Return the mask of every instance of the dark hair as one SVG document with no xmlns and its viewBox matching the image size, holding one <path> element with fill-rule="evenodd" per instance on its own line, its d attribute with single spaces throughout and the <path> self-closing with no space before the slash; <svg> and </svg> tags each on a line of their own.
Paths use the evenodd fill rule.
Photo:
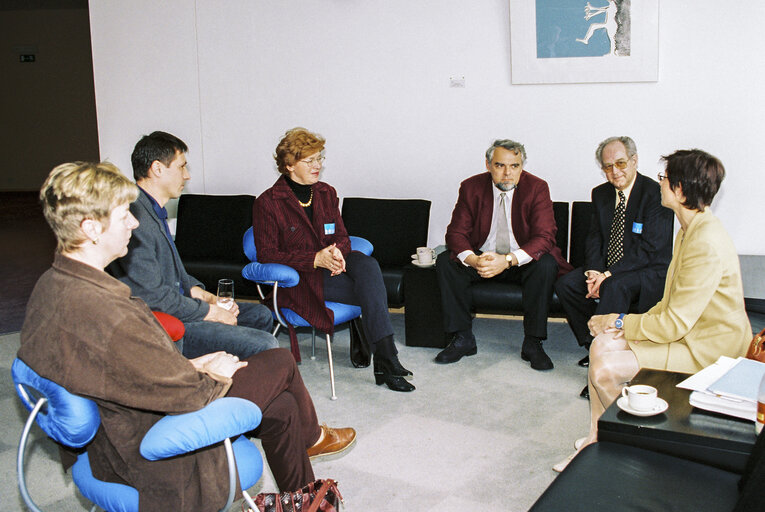
<svg viewBox="0 0 765 512">
<path fill-rule="evenodd" d="M 188 151 L 188 147 L 182 140 L 175 136 L 165 132 L 160 131 L 156 131 L 148 135 L 143 136 L 135 146 L 131 157 L 134 179 L 137 181 L 148 176 L 149 169 L 154 161 L 158 161 L 167 167 L 173 161 L 178 151 L 185 153 Z"/>
<path fill-rule="evenodd" d="M 721 161 L 714 156 L 699 149 L 679 150 L 669 155 L 664 156 L 660 159 L 666 163 L 666 178 L 669 182 L 669 186 L 673 191 L 680 185 L 686 199 L 682 206 L 694 210 L 703 211 L 705 207 L 710 205 L 717 192 L 725 176 L 725 170 Z"/>
</svg>

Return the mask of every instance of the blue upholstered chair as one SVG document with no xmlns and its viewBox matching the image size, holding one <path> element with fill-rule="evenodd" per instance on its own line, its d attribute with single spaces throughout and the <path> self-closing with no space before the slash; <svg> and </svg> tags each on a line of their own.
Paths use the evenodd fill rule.
<svg viewBox="0 0 765 512">
<path fill-rule="evenodd" d="M 221 442 L 224 443 L 228 459 L 229 481 L 229 494 L 227 504 L 220 510 L 228 510 L 234 500 L 237 470 L 242 490 L 250 488 L 260 479 L 263 469 L 263 460 L 257 447 L 241 434 L 255 429 L 260 423 L 262 414 L 257 405 L 241 398 L 226 397 L 217 399 L 198 411 L 163 418 L 151 428 L 142 441 L 140 448 L 141 453 L 147 460 L 158 460 L 186 453 Z M 41 377 L 19 359 L 15 359 L 12 368 L 12 375 L 17 392 L 24 406 L 31 412 L 22 431 L 17 458 L 17 470 L 20 492 L 27 506 L 35 512 L 41 512 L 28 493 L 24 474 L 25 452 L 30 430 L 35 421 L 49 437 L 62 444 L 74 448 L 84 447 L 94 438 L 100 424 L 100 416 L 95 402 L 70 393 L 58 384 Z M 83 495 L 94 504 L 92 511 L 99 507 L 107 511 L 138 512 L 138 490 L 126 485 L 101 481 L 93 478 L 86 451 L 78 457 L 72 469 L 73 481 Z M 229 438 L 239 436 L 232 444 Z"/>
<path fill-rule="evenodd" d="M 251 262 L 242 269 L 242 276 L 256 283 L 263 299 L 264 295 L 260 289 L 261 284 L 273 286 L 273 302 L 272 313 L 278 323 L 273 334 L 277 335 L 281 327 L 289 328 L 300 327 L 314 327 L 291 309 L 278 307 L 278 289 L 293 287 L 299 283 L 299 275 L 295 269 L 286 265 L 273 263 L 265 264 L 257 262 L 257 252 L 254 242 L 253 228 L 251 226 L 243 235 L 243 244 L 244 252 Z M 325 305 L 334 312 L 334 326 L 359 318 L 361 314 L 361 308 L 357 306 L 327 301 Z M 331 336 L 325 333 L 331 386 L 331 399 L 336 400 L 333 360 L 331 346 Z M 363 238 L 351 236 L 350 240 L 352 249 L 370 256 L 373 250 L 373 245 Z M 300 359 L 299 348 L 291 336 L 292 352 L 299 363 Z M 315 328 L 312 340 L 312 359 L 315 359 Z"/>
</svg>

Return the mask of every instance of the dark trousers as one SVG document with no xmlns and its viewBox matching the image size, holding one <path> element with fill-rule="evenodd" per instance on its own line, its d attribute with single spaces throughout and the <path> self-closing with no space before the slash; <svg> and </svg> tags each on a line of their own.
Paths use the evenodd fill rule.
<svg viewBox="0 0 765 512">
<path fill-rule="evenodd" d="M 372 354 L 381 351 L 380 355 L 391 356 L 397 353 L 395 346 L 391 343 L 378 346 L 378 342 L 382 339 L 393 335 L 393 328 L 388 311 L 387 300 L 387 294 L 378 262 L 374 258 L 355 251 L 346 255 L 346 272 L 333 277 L 328 270 L 324 269 L 324 299 L 328 301 L 360 306 L 362 311 L 362 326 Z"/>
<path fill-rule="evenodd" d="M 260 407 L 263 414 L 261 424 L 255 432 L 256 437 L 260 438 L 267 460 L 280 491 L 291 491 L 299 489 L 316 479 L 306 451 L 317 441 L 321 432 L 313 402 L 304 384 L 293 357 L 289 350 L 277 348 L 264 351 L 245 359 L 249 364 L 235 373 L 227 396 L 240 397 L 251 401 Z"/>
<path fill-rule="evenodd" d="M 540 259 L 518 267 L 513 267 L 488 280 L 492 281 L 520 283 L 522 287 L 523 316 L 524 334 L 541 339 L 547 339 L 547 319 L 555 281 L 558 271 L 557 261 L 549 254 L 544 254 Z M 470 329 L 472 324 L 472 294 L 470 289 L 473 284 L 487 280 L 481 277 L 474 268 L 464 265 L 458 260 L 452 260 L 447 250 L 437 257 L 436 268 L 441 294 L 444 317 L 444 328 L 448 333 Z"/>
<path fill-rule="evenodd" d="M 641 291 L 641 278 L 639 272 L 626 272 L 611 276 L 602 282 L 599 292 L 600 298 L 599 302 L 586 298 L 587 291 L 586 280 L 584 269 L 580 267 L 562 276 L 555 284 L 555 289 L 566 315 L 569 324 L 580 346 L 589 346 L 593 339 L 586 324 L 593 315 L 598 315 L 614 313 L 628 313 L 632 304 L 637 304 Z"/>
</svg>

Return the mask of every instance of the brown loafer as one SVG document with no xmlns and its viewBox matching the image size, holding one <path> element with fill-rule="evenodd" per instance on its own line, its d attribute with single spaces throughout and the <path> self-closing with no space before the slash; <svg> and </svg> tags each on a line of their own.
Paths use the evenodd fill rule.
<svg viewBox="0 0 765 512">
<path fill-rule="evenodd" d="M 307 450 L 307 454 L 311 460 L 321 457 L 336 454 L 342 452 L 351 446 L 354 442 L 356 438 L 356 431 L 352 428 L 331 428 L 322 423 L 321 428 L 324 434 L 324 438 L 318 443 Z"/>
</svg>

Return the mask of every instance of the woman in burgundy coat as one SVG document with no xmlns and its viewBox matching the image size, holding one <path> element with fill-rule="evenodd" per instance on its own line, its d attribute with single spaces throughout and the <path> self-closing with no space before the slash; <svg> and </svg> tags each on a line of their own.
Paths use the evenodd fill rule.
<svg viewBox="0 0 765 512">
<path fill-rule="evenodd" d="M 334 328 L 332 312 L 324 306 L 325 300 L 361 306 L 362 311 L 362 325 L 374 357 L 374 374 L 377 385 L 385 384 L 394 391 L 411 391 L 416 388 L 404 378 L 413 374 L 399 363 L 387 306 L 387 297 L 379 265 L 375 259 L 350 249 L 350 241 L 341 217 L 335 188 L 319 180 L 324 159 L 323 152 L 325 139 L 303 128 L 295 128 L 287 132 L 278 144 L 274 157 L 281 175 L 273 186 L 258 197 L 253 208 L 254 238 L 259 261 L 263 263 L 281 263 L 294 268 L 300 276 L 299 285 L 279 291 L 280 303 L 294 311 L 319 330 L 331 334 Z"/>
</svg>

